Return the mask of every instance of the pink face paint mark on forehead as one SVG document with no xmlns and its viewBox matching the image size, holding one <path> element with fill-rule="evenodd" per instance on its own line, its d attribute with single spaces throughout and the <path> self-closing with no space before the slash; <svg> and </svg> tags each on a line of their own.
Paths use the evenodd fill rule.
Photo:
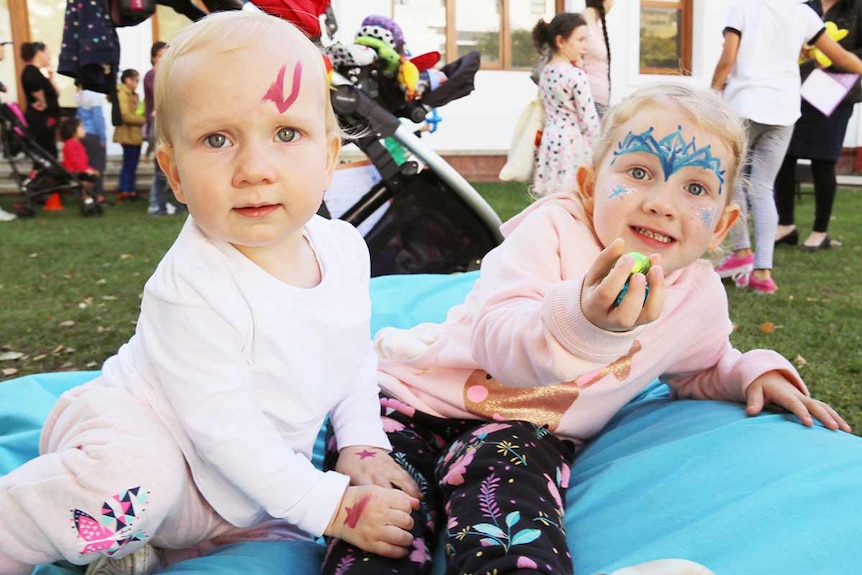
<svg viewBox="0 0 862 575">
<path fill-rule="evenodd" d="M 302 69 L 302 62 L 297 62 L 294 67 L 292 81 L 291 92 L 285 99 L 284 94 L 284 79 L 286 66 L 281 67 L 275 80 L 264 95 L 262 99 L 264 102 L 268 100 L 274 102 L 279 112 L 283 113 L 288 110 L 298 97 L 301 85 Z"/>
</svg>

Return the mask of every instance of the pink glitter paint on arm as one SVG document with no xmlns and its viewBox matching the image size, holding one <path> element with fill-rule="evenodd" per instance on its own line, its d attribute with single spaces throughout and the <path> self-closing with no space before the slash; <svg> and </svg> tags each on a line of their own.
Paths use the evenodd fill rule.
<svg viewBox="0 0 862 575">
<path fill-rule="evenodd" d="M 274 102 L 279 112 L 284 113 L 295 101 L 298 97 L 301 85 L 302 69 L 302 62 L 297 62 L 294 67 L 291 91 L 287 98 L 284 97 L 284 79 L 286 66 L 282 66 L 275 80 L 264 95 L 262 99 L 264 102 L 268 100 Z"/>
</svg>

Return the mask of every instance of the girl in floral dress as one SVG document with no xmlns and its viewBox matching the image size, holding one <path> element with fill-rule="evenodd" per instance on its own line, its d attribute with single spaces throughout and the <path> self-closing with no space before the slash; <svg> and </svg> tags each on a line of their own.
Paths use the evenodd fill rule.
<svg viewBox="0 0 862 575">
<path fill-rule="evenodd" d="M 590 163 L 592 142 L 599 134 L 600 124 L 586 73 L 579 67 L 588 45 L 587 21 L 579 14 L 561 13 L 554 17 L 549 24 L 541 19 L 533 30 L 534 45 L 540 51 L 549 47 L 553 55 L 541 72 L 539 86 L 546 115 L 546 120 L 539 148 L 533 190 L 536 195 L 543 196 L 559 193 L 570 193 L 577 190 L 576 174 L 578 167 Z"/>
</svg>

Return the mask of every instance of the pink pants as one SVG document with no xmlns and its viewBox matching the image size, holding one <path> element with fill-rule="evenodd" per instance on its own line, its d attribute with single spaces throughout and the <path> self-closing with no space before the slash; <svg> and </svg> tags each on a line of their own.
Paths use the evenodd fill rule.
<svg viewBox="0 0 862 575">
<path fill-rule="evenodd" d="M 307 534 L 285 522 L 271 518 L 250 529 L 239 529 L 220 517 L 198 491 L 179 447 L 152 408 L 121 388 L 106 387 L 97 379 L 62 395 L 43 428 L 40 447 L 41 456 L 0 478 L 0 573 L 29 573 L 27 566 L 66 560 L 77 565 L 88 564 L 100 556 L 122 557 L 146 545 L 182 551 L 166 552 L 169 562 L 200 555 L 221 544 L 245 540 L 309 539 Z"/>
</svg>

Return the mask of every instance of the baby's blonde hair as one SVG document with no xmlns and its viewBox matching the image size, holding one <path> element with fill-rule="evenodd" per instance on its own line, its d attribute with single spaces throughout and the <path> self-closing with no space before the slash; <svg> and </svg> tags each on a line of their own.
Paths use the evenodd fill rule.
<svg viewBox="0 0 862 575">
<path fill-rule="evenodd" d="M 183 29 L 169 45 L 157 66 L 154 93 L 157 141 L 171 146 L 170 124 L 177 113 L 175 99 L 170 96 L 175 89 L 175 63 L 184 56 L 199 51 L 205 51 L 217 60 L 220 52 L 244 48 L 252 48 L 259 44 L 262 38 L 274 35 L 282 44 L 286 55 L 301 55 L 305 65 L 316 68 L 323 79 L 323 85 L 328 87 L 329 83 L 322 55 L 310 40 L 294 25 L 287 21 L 261 12 L 244 10 L 213 13 Z M 327 133 L 338 133 L 339 129 L 328 92 L 322 95 Z M 212 103 L 202 101 L 200 105 L 212 105 Z"/>
<path fill-rule="evenodd" d="M 747 155 L 747 135 L 744 121 L 716 91 L 673 83 L 657 83 L 640 88 L 608 110 L 602 121 L 601 135 L 593 146 L 594 164 L 597 168 L 613 144 L 611 137 L 617 129 L 637 115 L 657 106 L 662 106 L 679 112 L 680 120 L 686 119 L 694 123 L 701 129 L 713 134 L 726 144 L 731 153 L 733 164 L 726 169 L 724 187 L 727 191 L 727 202 L 732 201 L 734 188 L 740 180 L 740 175 Z"/>
</svg>

